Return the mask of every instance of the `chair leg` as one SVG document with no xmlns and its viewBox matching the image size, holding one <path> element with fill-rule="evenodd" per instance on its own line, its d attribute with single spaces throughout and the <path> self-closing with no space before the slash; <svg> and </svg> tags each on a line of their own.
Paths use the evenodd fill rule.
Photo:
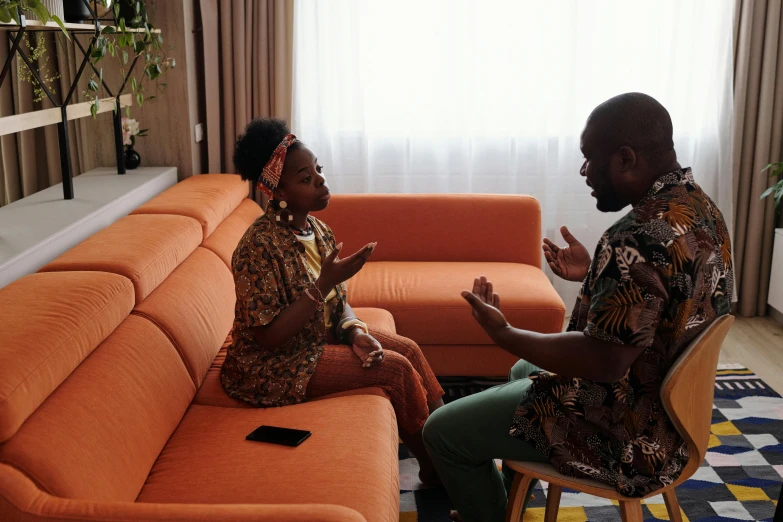
<svg viewBox="0 0 783 522">
<path fill-rule="evenodd" d="M 556 522 L 559 509 L 559 506 L 561 497 L 562 487 L 549 483 L 546 500 L 545 522 Z"/>
<path fill-rule="evenodd" d="M 505 522 L 521 522 L 522 511 L 528 490 L 532 480 L 532 476 L 527 476 L 519 472 L 515 474 L 508 501 Z"/>
<path fill-rule="evenodd" d="M 675 489 L 671 488 L 663 493 L 664 498 L 667 509 L 669 516 L 670 521 L 675 522 L 683 522 L 682 516 L 678 500 L 676 494 Z"/>
<path fill-rule="evenodd" d="M 623 522 L 643 522 L 643 515 L 641 502 L 637 500 L 638 501 L 621 501 L 620 504 L 621 518 Z"/>
</svg>

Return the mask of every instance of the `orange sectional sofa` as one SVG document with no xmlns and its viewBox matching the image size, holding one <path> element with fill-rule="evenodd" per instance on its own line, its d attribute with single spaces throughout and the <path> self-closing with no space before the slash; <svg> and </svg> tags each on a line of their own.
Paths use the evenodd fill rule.
<svg viewBox="0 0 783 522">
<path fill-rule="evenodd" d="M 370 261 L 348 284 L 349 300 L 354 307 L 376 307 L 392 313 L 398 334 L 416 340 L 437 376 L 489 376 L 504 377 L 517 359 L 496 346 L 471 316 L 469 307 L 459 293 L 471 288 L 474 278 L 483 274 L 491 280 L 501 297 L 501 308 L 512 325 L 543 333 L 561 332 L 566 308 L 541 268 L 541 216 L 539 202 L 532 197 L 516 195 L 334 195 L 328 208 L 317 215 L 333 229 L 338 241 L 345 242 L 343 252 L 352 252 L 371 241 L 377 241 L 378 245 Z"/>
<path fill-rule="evenodd" d="M 227 397 L 220 386 L 219 372 L 230 335 L 235 297 L 229 261 L 236 243 L 262 210 L 246 196 L 248 186 L 233 175 L 202 175 L 183 181 L 41 269 L 0 290 L 0 521 L 128 520 L 173 521 L 209 520 L 397 522 L 399 501 L 396 418 L 386 395 L 371 387 L 285 408 L 255 409 Z M 538 269 L 538 204 L 522 197 L 425 197 L 418 206 L 415 197 L 337 196 L 324 217 L 349 250 L 370 239 L 379 241 L 376 257 L 349 286 L 357 313 L 373 326 L 418 338 L 440 374 L 480 374 L 475 368 L 506 372 L 510 365 L 473 325 L 466 307 L 458 301 L 461 280 L 480 270 L 506 287 L 504 306 L 512 320 L 541 331 L 559 331 L 565 309 Z M 312 430 L 313 436 L 297 449 L 247 442 L 244 436 L 263 423 Z M 436 214 L 427 226 L 439 234 L 451 231 L 454 239 L 435 245 L 423 231 L 428 209 Z M 463 249 L 464 238 L 488 224 L 495 227 Z M 415 228 L 398 239 L 406 224 Z M 374 448 L 370 457 L 358 447 Z"/>
</svg>

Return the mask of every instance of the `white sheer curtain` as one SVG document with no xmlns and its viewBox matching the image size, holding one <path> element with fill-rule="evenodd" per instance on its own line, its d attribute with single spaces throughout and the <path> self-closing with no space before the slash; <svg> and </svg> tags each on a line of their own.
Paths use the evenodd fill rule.
<svg viewBox="0 0 783 522">
<path fill-rule="evenodd" d="M 543 233 L 552 238 L 561 224 L 566 226 L 592 250 L 601 233 L 620 215 L 599 213 L 578 171 L 582 161 L 578 140 L 586 118 L 595 105 L 619 93 L 639 90 L 655 97 L 668 108 L 674 123 L 676 148 L 682 165 L 693 167 L 695 177 L 731 220 L 732 24 L 732 0 L 578 0 L 550 2 L 513 0 L 485 2 L 452 0 L 297 0 L 295 7 L 293 129 L 317 154 L 336 192 L 479 193 L 522 193 L 536 196 L 543 207 Z M 555 285 L 569 307 L 579 286 L 555 280 Z M 498 223 L 512 231 L 514 223 Z M 464 248 L 482 248 L 467 242 Z"/>
</svg>

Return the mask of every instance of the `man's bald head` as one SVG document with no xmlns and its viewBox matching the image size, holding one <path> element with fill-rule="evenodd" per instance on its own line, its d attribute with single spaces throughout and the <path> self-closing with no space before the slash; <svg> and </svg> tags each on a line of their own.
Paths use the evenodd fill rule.
<svg viewBox="0 0 783 522">
<path fill-rule="evenodd" d="M 635 204 L 661 175 L 679 168 L 673 145 L 673 126 L 668 112 L 656 99 L 641 93 L 626 93 L 612 98 L 595 108 L 589 117 L 581 137 L 581 147 L 586 160 L 580 173 L 587 178 L 587 182 L 594 190 L 598 208 L 603 211 L 617 211 L 631 204 Z"/>
<path fill-rule="evenodd" d="M 624 146 L 630 147 L 653 167 L 673 151 L 673 127 L 669 113 L 657 100 L 645 94 L 633 92 L 619 95 L 604 102 L 594 109 L 588 118 L 584 133 L 589 134 L 605 152 L 610 153 Z"/>
</svg>

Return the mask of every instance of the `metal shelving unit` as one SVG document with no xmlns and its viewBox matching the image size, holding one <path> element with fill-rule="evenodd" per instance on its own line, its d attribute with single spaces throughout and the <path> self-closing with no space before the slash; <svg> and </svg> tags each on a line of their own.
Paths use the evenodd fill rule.
<svg viewBox="0 0 783 522">
<path fill-rule="evenodd" d="M 71 103 L 82 74 L 88 65 L 98 74 L 90 59 L 95 43 L 102 33 L 102 21 L 114 22 L 112 19 L 103 19 L 98 16 L 98 0 L 82 0 L 89 9 L 92 23 L 64 23 L 65 31 L 84 55 L 73 82 L 64 98 L 58 100 L 41 79 L 39 73 L 21 46 L 22 39 L 26 33 L 63 31 L 55 22 L 42 23 L 34 20 L 27 21 L 20 9 L 19 14 L 20 24 L 0 23 L 0 33 L 6 33 L 11 43 L 11 49 L 0 73 L 0 89 L 10 70 L 14 57 L 19 57 L 26 65 L 50 101 L 56 107 L 23 114 L 9 116 L 0 118 L 0 136 L 53 124 L 57 124 L 58 132 L 64 199 L 70 199 L 74 197 L 67 121 L 90 116 L 91 102 Z M 138 54 L 134 59 L 118 91 L 115 95 L 101 78 L 101 83 L 111 98 L 100 99 L 98 114 L 114 110 L 113 125 L 118 174 L 125 174 L 124 158 L 121 123 L 121 108 L 132 105 L 132 95 L 123 93 L 139 58 Z M 78 40 L 77 35 L 91 35 L 86 47 Z M 146 33 L 146 29 L 126 28 L 126 32 Z"/>
</svg>

